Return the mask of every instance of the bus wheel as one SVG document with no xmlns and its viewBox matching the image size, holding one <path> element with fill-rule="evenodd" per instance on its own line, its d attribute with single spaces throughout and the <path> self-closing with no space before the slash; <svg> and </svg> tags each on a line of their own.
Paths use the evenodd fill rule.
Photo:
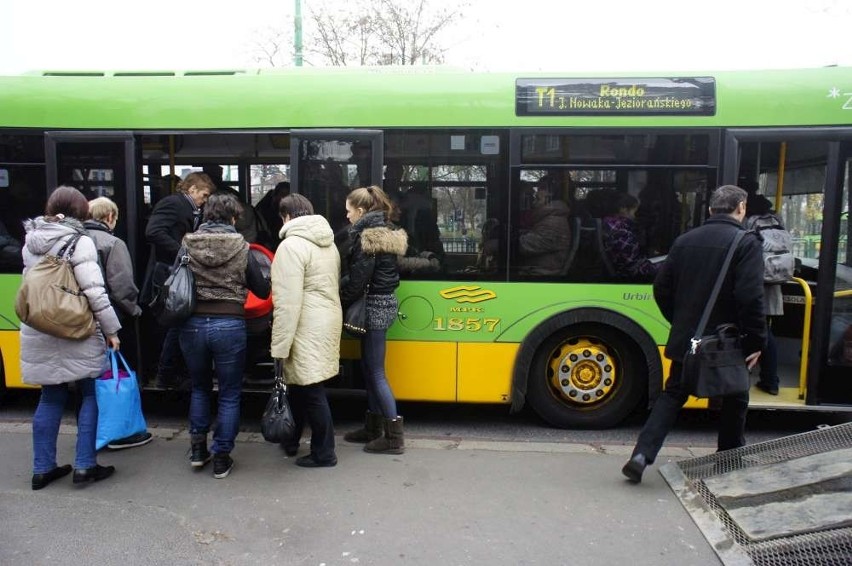
<svg viewBox="0 0 852 566">
<path fill-rule="evenodd" d="M 647 364 L 637 344 L 622 332 L 602 324 L 583 324 L 566 328 L 546 338 L 535 352 L 528 381 L 528 402 L 535 412 L 552 426 L 563 428 L 604 428 L 616 425 L 633 411 L 642 398 L 647 386 Z"/>
</svg>

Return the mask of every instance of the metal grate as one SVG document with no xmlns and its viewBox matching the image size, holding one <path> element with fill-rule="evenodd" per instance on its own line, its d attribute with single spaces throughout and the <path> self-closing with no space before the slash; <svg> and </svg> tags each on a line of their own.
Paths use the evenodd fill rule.
<svg viewBox="0 0 852 566">
<path fill-rule="evenodd" d="M 660 471 L 725 564 L 786 565 L 852 565 L 852 505 L 847 504 L 852 495 L 852 422 L 810 432 L 666 465 Z"/>
</svg>

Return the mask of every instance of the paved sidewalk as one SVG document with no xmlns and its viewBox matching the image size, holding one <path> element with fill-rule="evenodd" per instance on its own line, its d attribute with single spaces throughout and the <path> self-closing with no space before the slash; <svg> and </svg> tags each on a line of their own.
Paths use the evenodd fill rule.
<svg viewBox="0 0 852 566">
<path fill-rule="evenodd" d="M 115 477 L 78 489 L 67 477 L 38 492 L 30 491 L 31 441 L 29 424 L 0 422 L 0 564 L 122 564 L 187 564 L 384 565 L 401 564 L 446 565 L 646 565 L 719 564 L 716 556 L 655 468 L 648 470 L 641 486 L 629 485 L 619 473 L 629 447 L 557 443 L 467 441 L 421 438 L 407 439 L 408 449 L 404 456 L 370 455 L 338 438 L 338 467 L 327 469 L 301 469 L 276 446 L 263 442 L 257 433 L 241 433 L 233 455 L 236 465 L 231 475 L 222 481 L 212 478 L 211 465 L 197 473 L 187 463 L 188 435 L 184 430 L 154 428 L 155 440 L 147 446 L 99 455 L 100 463 L 117 466 Z M 72 463 L 75 427 L 63 424 L 59 442 L 59 463 Z M 697 456 L 695 451 L 674 448 L 657 459 L 662 466 L 668 458 Z"/>
</svg>

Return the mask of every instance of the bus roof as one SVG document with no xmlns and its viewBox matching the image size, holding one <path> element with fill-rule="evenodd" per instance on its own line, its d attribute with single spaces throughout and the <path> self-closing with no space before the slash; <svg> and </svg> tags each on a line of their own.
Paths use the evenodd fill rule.
<svg viewBox="0 0 852 566">
<path fill-rule="evenodd" d="M 674 127 L 823 126 L 852 124 L 852 68 L 830 67 L 813 69 L 682 73 L 477 73 L 437 67 L 373 68 L 294 68 L 283 70 L 155 71 L 48 71 L 17 76 L 0 77 L 0 128 L 141 130 L 190 130 L 323 128 L 462 127 Z M 518 116 L 515 111 L 516 79 L 569 78 L 709 77 L 715 78 L 715 111 L 713 115 L 586 116 Z"/>
</svg>

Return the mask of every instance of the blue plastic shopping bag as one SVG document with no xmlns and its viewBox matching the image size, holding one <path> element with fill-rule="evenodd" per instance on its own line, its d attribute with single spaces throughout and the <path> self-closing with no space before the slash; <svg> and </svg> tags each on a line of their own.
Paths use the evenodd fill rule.
<svg viewBox="0 0 852 566">
<path fill-rule="evenodd" d="M 96 381 L 96 394 L 98 409 L 98 420 L 96 448 L 101 449 L 110 442 L 146 431 L 147 425 L 142 413 L 140 393 L 135 372 L 131 370 L 121 353 L 109 350 L 108 355 L 109 368 Z M 122 368 L 118 367 L 119 360 Z"/>
</svg>

